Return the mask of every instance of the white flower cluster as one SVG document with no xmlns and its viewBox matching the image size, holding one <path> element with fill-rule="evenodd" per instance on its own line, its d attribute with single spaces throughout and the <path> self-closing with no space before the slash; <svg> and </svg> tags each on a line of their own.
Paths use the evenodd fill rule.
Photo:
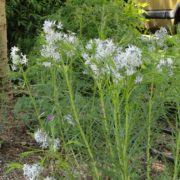
<svg viewBox="0 0 180 180">
<path fill-rule="evenodd" d="M 170 72 L 170 74 L 172 74 L 173 62 L 172 58 L 168 58 L 166 59 L 160 59 L 160 60 L 156 67 L 159 72 L 162 72 L 163 68 L 167 68 Z"/>
<path fill-rule="evenodd" d="M 141 56 L 142 58 L 141 51 L 138 47 L 131 45 L 126 48 L 124 52 L 122 51 L 118 51 L 117 55 L 114 58 L 114 62 L 116 66 L 117 71 L 118 70 L 120 70 L 124 69 L 126 73 L 127 76 L 131 76 L 132 75 L 136 72 L 137 68 L 141 66 L 142 62 Z"/>
<path fill-rule="evenodd" d="M 67 34 L 63 32 L 62 33 L 63 26 L 60 21 L 57 25 L 55 21 L 51 21 L 47 20 L 44 22 L 43 28 L 45 35 L 46 44 L 44 45 L 41 51 L 41 55 L 44 57 L 48 58 L 52 58 L 56 62 L 61 60 L 61 54 L 60 49 L 62 50 L 63 48 L 64 53 L 69 57 L 73 55 L 73 52 L 75 48 L 77 43 L 77 40 L 76 35 L 70 32 Z M 60 43 L 64 44 L 68 47 L 67 49 L 60 47 Z M 48 65 L 46 62 L 45 67 L 49 67 L 49 63 Z"/>
<path fill-rule="evenodd" d="M 82 54 L 83 59 L 85 60 L 85 64 L 88 65 L 94 74 L 96 78 L 98 78 L 105 74 L 110 74 L 117 80 L 123 79 L 123 75 L 131 76 L 132 75 L 136 72 L 137 68 L 141 66 L 142 62 L 141 56 L 141 51 L 138 47 L 131 45 L 126 48 L 124 52 L 121 47 L 116 46 L 111 39 L 104 40 L 94 39 L 96 40 L 91 40 L 87 43 L 86 48 L 86 52 Z"/>
<path fill-rule="evenodd" d="M 160 29 L 155 32 L 154 37 L 157 39 L 161 39 L 167 36 L 168 34 L 167 30 L 165 29 L 167 28 L 161 27 Z"/>
<path fill-rule="evenodd" d="M 10 53 L 10 57 L 12 61 L 12 66 L 11 66 L 13 71 L 17 70 L 18 66 L 21 65 L 26 65 L 28 61 L 28 58 L 27 60 L 26 55 L 24 55 L 21 53 L 19 48 L 15 46 L 13 48 L 12 46 Z"/>
<path fill-rule="evenodd" d="M 91 58 L 94 58 L 99 60 L 103 60 L 109 57 L 113 57 L 112 56 L 116 51 L 117 47 L 116 46 L 113 42 L 112 39 L 101 40 L 99 39 L 93 39 L 95 40 L 91 40 L 87 43 L 86 48 L 86 49 L 91 50 L 95 50 L 95 52 Z"/>
<path fill-rule="evenodd" d="M 34 138 L 37 143 L 39 144 L 41 148 L 46 149 L 48 146 L 48 137 L 46 133 L 39 129 L 34 133 Z"/>
<path fill-rule="evenodd" d="M 49 137 L 48 136 L 45 132 L 40 129 L 38 129 L 34 134 L 34 138 L 37 143 L 39 144 L 42 149 L 45 149 L 49 147 L 47 146 L 52 146 L 53 150 L 55 151 L 59 150 L 60 146 L 60 140 L 58 138 L 54 139 L 53 139 Z"/>
<path fill-rule="evenodd" d="M 114 43 L 112 39 L 100 40 L 102 39 L 91 39 L 86 45 L 84 50 L 81 49 L 82 53 L 81 53 L 86 65 L 89 66 L 93 73 L 96 78 L 101 78 L 105 75 L 112 75 L 117 82 L 125 76 L 129 76 L 133 75 L 136 71 L 138 67 L 142 64 L 141 55 L 141 50 L 135 46 L 131 45 L 127 47 L 124 51 Z M 43 47 L 41 51 L 41 55 L 47 58 L 51 58 L 55 61 L 60 61 L 61 59 L 62 53 L 66 53 L 67 57 L 73 55 L 73 53 L 76 53 L 78 41 L 75 35 L 72 33 L 67 34 L 63 32 L 63 25 L 60 23 L 57 24 L 55 21 L 50 21 L 48 20 L 44 22 L 43 28 L 45 35 L 46 44 Z M 43 62 L 42 65 L 47 68 L 51 67 L 51 62 Z M 71 125 L 73 124 L 69 117 L 67 118 Z M 66 48 L 70 46 L 72 48 Z M 65 49 L 64 44 L 66 44 Z"/>
<path fill-rule="evenodd" d="M 39 177 L 43 170 L 43 168 L 37 164 L 28 165 L 30 164 L 24 164 L 23 169 L 23 174 L 27 180 L 35 180 Z"/>
<path fill-rule="evenodd" d="M 59 138 L 55 138 L 57 139 L 53 139 L 52 142 L 52 147 L 54 151 L 56 151 L 60 149 L 60 142 Z"/>
<path fill-rule="evenodd" d="M 167 45 L 165 43 L 165 38 L 167 37 L 168 33 L 166 29 L 167 28 L 161 27 L 160 30 L 157 30 L 154 35 L 156 42 L 158 45 L 159 46 L 164 49 L 168 48 L 167 47 Z"/>
<path fill-rule="evenodd" d="M 166 49 L 167 47 L 166 43 L 165 45 L 165 40 L 168 35 L 168 30 L 167 32 L 166 28 L 162 27 L 153 34 L 155 35 L 141 35 L 140 39 L 144 42 L 146 42 L 148 47 L 150 48 L 148 48 L 151 52 L 153 51 L 157 48 L 154 46 L 154 42 L 161 48 Z"/>
<path fill-rule="evenodd" d="M 75 125 L 75 123 L 72 116 L 70 115 L 72 114 L 68 114 L 64 116 L 63 119 L 69 124 L 73 126 Z"/>
<path fill-rule="evenodd" d="M 85 61 L 85 64 L 89 66 L 93 72 L 96 77 L 101 77 L 99 76 L 103 75 L 107 73 L 110 74 L 111 70 L 108 62 L 113 56 L 117 50 L 117 48 L 111 39 L 103 40 L 98 39 L 94 39 L 89 41 L 86 46 L 86 52 L 81 54 Z"/>
</svg>

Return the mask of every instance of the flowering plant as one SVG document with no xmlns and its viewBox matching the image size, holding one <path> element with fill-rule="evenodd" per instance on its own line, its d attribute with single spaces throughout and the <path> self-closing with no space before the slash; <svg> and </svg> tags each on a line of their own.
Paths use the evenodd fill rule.
<svg viewBox="0 0 180 180">
<path fill-rule="evenodd" d="M 164 111 L 164 104 L 166 100 L 171 97 L 172 90 L 169 85 L 170 81 L 172 86 L 177 86 L 172 82 L 173 75 L 177 73 L 177 68 L 178 64 L 176 55 L 168 53 L 168 46 L 165 48 L 159 45 L 157 39 L 165 38 L 164 29 L 155 34 L 155 38 L 146 39 L 137 37 L 137 44 L 124 44 L 122 45 L 115 40 L 110 38 L 105 39 L 99 38 L 84 41 L 75 34 L 69 31 L 66 32 L 61 22 L 46 20 L 43 26 L 43 41 L 42 48 L 36 59 L 32 64 L 24 63 L 24 55 L 18 54 L 20 50 L 14 47 L 11 52 L 13 66 L 21 66 L 14 71 L 21 71 L 23 77 L 23 81 L 29 93 L 30 102 L 33 107 L 35 114 L 34 119 L 38 121 L 39 128 L 34 134 L 34 139 L 40 147 L 42 152 L 46 152 L 45 159 L 51 157 L 64 165 L 64 175 L 67 179 L 72 176 L 77 178 L 82 177 L 82 174 L 88 172 L 97 179 L 108 174 L 115 178 L 127 179 L 138 177 L 135 167 L 135 162 L 141 161 L 141 153 L 137 147 L 141 147 L 145 142 L 141 139 L 147 139 L 146 145 L 147 167 L 147 177 L 149 177 L 150 159 L 151 132 L 154 125 L 154 119 L 158 119 Z M 31 74 L 34 67 L 38 67 L 38 72 L 33 85 L 28 80 L 29 74 Z M 86 164 L 81 174 L 81 160 Z M 27 65 L 26 70 L 20 67 L 25 64 Z M 177 90 L 172 92 L 177 96 Z M 151 44 L 152 48 L 150 50 L 148 44 Z M 134 165 L 131 169 L 130 162 Z"/>
</svg>

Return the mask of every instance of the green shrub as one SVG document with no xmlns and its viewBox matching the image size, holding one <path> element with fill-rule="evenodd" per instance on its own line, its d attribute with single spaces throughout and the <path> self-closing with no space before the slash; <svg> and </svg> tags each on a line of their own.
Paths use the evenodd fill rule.
<svg viewBox="0 0 180 180">
<path fill-rule="evenodd" d="M 16 44 L 23 49 L 24 52 L 28 52 L 33 45 L 35 41 L 35 38 L 37 34 L 38 30 L 38 28 L 42 26 L 42 23 L 47 15 L 49 15 L 55 12 L 62 4 L 64 0 L 25 0 L 27 1 L 21 0 L 7 0 L 6 3 L 7 19 L 8 31 L 8 35 L 9 47 L 13 46 Z"/>
<path fill-rule="evenodd" d="M 141 14 L 142 11 L 140 6 L 137 5 L 134 0 L 129 3 L 124 2 L 126 1 L 102 0 L 67 0 L 61 8 L 55 14 L 50 17 L 50 19 L 60 21 L 64 24 L 65 28 L 74 32 L 79 36 L 87 39 L 100 37 L 101 39 L 112 38 L 118 41 L 132 41 L 133 37 L 137 35 L 138 31 L 137 27 L 140 28 L 142 27 L 143 18 Z M 124 39 L 121 38 L 124 37 Z"/>
</svg>

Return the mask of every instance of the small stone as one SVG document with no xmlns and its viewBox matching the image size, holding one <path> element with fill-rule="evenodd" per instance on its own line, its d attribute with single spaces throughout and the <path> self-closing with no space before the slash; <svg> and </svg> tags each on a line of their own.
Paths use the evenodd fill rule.
<svg viewBox="0 0 180 180">
<path fill-rule="evenodd" d="M 26 144 L 27 146 L 27 142 L 21 142 L 21 145 L 25 146 Z"/>
</svg>

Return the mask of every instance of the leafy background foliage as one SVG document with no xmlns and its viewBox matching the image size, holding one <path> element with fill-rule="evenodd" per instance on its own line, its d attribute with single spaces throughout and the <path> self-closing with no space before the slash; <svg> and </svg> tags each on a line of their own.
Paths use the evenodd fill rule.
<svg viewBox="0 0 180 180">
<path fill-rule="evenodd" d="M 132 37 L 139 33 L 137 29 L 133 29 L 138 27 L 142 27 L 142 22 L 143 18 L 141 14 L 141 10 L 139 6 L 137 9 L 137 5 L 133 0 L 131 3 L 127 3 L 124 1 L 115 1 L 93 0 L 92 1 L 86 0 L 67 0 L 62 8 L 59 9 L 56 13 L 51 16 L 51 20 L 52 19 L 63 21 L 62 22 L 66 29 L 73 31 L 71 32 L 76 32 L 79 36 L 87 39 L 100 37 L 102 39 L 113 38 L 119 41 L 126 34 L 126 40 L 122 39 L 125 41 L 131 40 L 132 42 Z"/>
<path fill-rule="evenodd" d="M 132 41 L 132 37 L 137 35 L 138 31 L 137 29 L 135 30 L 132 28 L 141 28 L 143 24 L 142 23 L 144 20 L 141 14 L 142 11 L 140 5 L 137 9 L 137 5 L 134 0 L 129 3 L 122 1 L 93 0 L 89 1 L 90 0 L 29 0 L 25 1 L 21 0 L 6 0 L 7 7 L 6 5 L 8 28 L 8 37 L 9 47 L 17 45 L 26 53 L 30 51 L 36 41 L 36 35 L 42 31 L 41 28 L 44 20 L 49 19 L 57 20 L 61 20 L 64 25 L 67 29 L 77 33 L 80 37 L 86 37 L 86 39 L 97 37 L 99 36 L 104 39 L 112 36 L 119 41 L 123 35 L 127 35 L 122 41 Z"/>
<path fill-rule="evenodd" d="M 55 12 L 62 4 L 64 0 L 25 0 L 27 1 L 21 0 L 7 0 L 6 3 L 7 18 L 8 28 L 8 37 L 9 47 L 16 45 L 17 45 L 22 48 L 24 52 L 28 52 L 33 45 L 35 41 L 36 37 L 37 34 L 40 29 L 38 28 L 42 26 L 42 23 L 47 16 Z"/>
</svg>

